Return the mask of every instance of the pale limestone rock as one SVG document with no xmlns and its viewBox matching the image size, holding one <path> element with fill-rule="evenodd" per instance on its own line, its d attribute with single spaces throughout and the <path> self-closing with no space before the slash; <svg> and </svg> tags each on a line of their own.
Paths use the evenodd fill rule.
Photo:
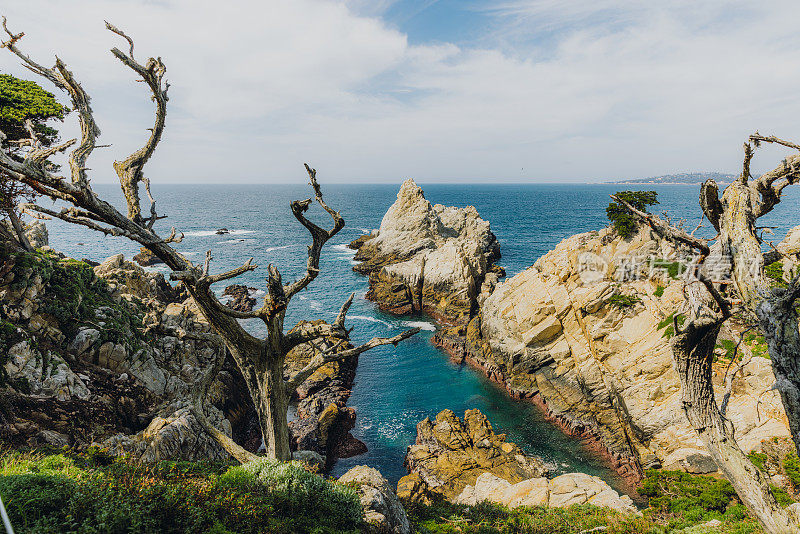
<svg viewBox="0 0 800 534">
<path fill-rule="evenodd" d="M 421 306 L 440 314 L 454 319 L 468 314 L 482 290 L 490 293 L 498 276 L 486 279 L 491 263 L 500 257 L 499 245 L 487 222 L 480 218 L 474 207 L 460 208 L 431 205 L 414 181 L 409 179 L 402 184 L 395 202 L 386 213 L 377 232 L 364 241 L 357 240 L 359 249 L 355 259 L 364 262 L 355 269 L 370 274 L 371 290 L 368 297 L 378 301 L 386 307 L 402 313 Z M 407 287 L 413 298 L 409 299 L 402 289 Z"/>
<path fill-rule="evenodd" d="M 389 485 L 388 481 L 376 469 L 365 466 L 356 466 L 340 477 L 338 482 L 348 484 L 356 484 L 365 519 L 369 526 L 370 531 L 379 534 L 410 534 L 411 527 L 405 511 L 397 496 Z"/>
<path fill-rule="evenodd" d="M 471 346 L 482 348 L 482 352 L 472 351 L 471 356 L 498 377 L 515 393 L 524 396 L 541 395 L 552 412 L 598 436 L 614 454 L 646 466 L 664 464 L 699 471 L 709 469 L 709 464 L 695 454 L 702 447 L 681 408 L 679 380 L 673 368 L 665 319 L 683 305 L 682 282 L 664 275 L 619 281 L 616 276 L 631 272 L 631 258 L 671 258 L 676 251 L 645 228 L 628 241 L 613 236 L 608 229 L 570 236 L 538 260 L 534 266 L 496 285 L 495 289 L 482 303 L 477 334 Z M 774 381 L 769 359 L 755 358 L 736 379 L 727 414 L 736 426 L 737 441 L 747 452 L 758 448 L 763 438 L 789 435 L 786 418 L 778 394 L 770 389 Z M 619 293 L 637 296 L 641 301 L 626 309 L 612 305 L 608 299 Z M 800 240 L 800 226 L 785 241 L 790 244 Z M 723 369 L 713 375 L 716 386 L 721 392 Z M 665 287 L 660 298 L 653 294 L 659 285 Z"/>
<path fill-rule="evenodd" d="M 566 507 L 588 503 L 596 506 L 610 508 L 623 513 L 639 513 L 629 496 L 619 494 L 599 478 L 583 473 L 568 473 L 550 480 L 544 477 L 529 479 L 513 484 L 487 472 L 480 475 L 473 486 L 467 486 L 453 501 L 460 504 L 473 505 L 485 501 L 503 505 L 511 509 L 521 506 L 535 506 Z"/>
</svg>

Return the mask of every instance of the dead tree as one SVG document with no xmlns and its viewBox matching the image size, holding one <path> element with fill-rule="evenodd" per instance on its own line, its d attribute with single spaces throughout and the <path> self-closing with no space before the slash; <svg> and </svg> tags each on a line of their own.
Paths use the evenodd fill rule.
<svg viewBox="0 0 800 534">
<path fill-rule="evenodd" d="M 47 79 L 69 95 L 80 125 L 81 137 L 47 149 L 31 149 L 21 157 L 14 158 L 0 150 L 0 170 L 46 197 L 65 202 L 69 207 L 57 210 L 30 203 L 23 206 L 25 212 L 42 217 L 53 217 L 109 235 L 126 237 L 147 248 L 171 269 L 171 279 L 184 285 L 215 334 L 221 338 L 243 375 L 255 407 L 268 456 L 282 460 L 291 459 L 287 413 L 290 396 L 314 371 L 329 362 L 344 359 L 381 345 L 396 344 L 419 332 L 417 327 L 390 338 L 375 338 L 364 344 L 347 350 L 319 352 L 306 367 L 287 380 L 283 378 L 285 356 L 293 347 L 325 337 L 348 341 L 350 332 L 345 327 L 345 318 L 353 297 L 345 302 L 333 323 L 308 326 L 284 334 L 285 312 L 292 297 L 305 288 L 318 276 L 320 256 L 324 245 L 344 227 L 344 218 L 325 202 L 313 168 L 305 166 L 315 198 L 291 202 L 292 215 L 310 232 L 312 242 L 309 247 L 305 274 L 299 280 L 283 284 L 278 268 L 269 264 L 266 295 L 260 308 L 250 312 L 234 311 L 220 302 L 211 289 L 213 284 L 232 279 L 257 268 L 251 258 L 238 268 L 216 274 L 211 273 L 211 252 L 207 254 L 203 265 L 195 265 L 171 246 L 184 238 L 174 227 L 168 237 L 159 236 L 153 228 L 159 217 L 143 168 L 157 147 L 164 129 L 169 85 L 164 79 L 166 68 L 161 58 L 151 58 L 143 65 L 134 58 L 134 40 L 108 22 L 106 28 L 128 41 L 128 52 L 113 48 L 112 54 L 137 74 L 149 89 L 155 105 L 155 122 L 143 147 L 114 165 L 127 205 L 127 216 L 96 195 L 90 185 L 86 164 L 100 134 L 90 106 L 90 97 L 58 57 L 53 68 L 44 67 L 19 50 L 17 43 L 24 34 L 10 32 L 3 17 L 3 28 L 9 37 L 2 45 L 21 59 L 24 66 Z M 234 457 L 243 462 L 255 456 L 236 444 L 208 422 L 203 409 L 204 392 L 215 374 L 216 363 L 196 386 L 194 412 L 202 424 Z M 68 154 L 69 178 L 52 173 L 43 163 L 47 157 L 76 145 Z M 304 215 L 315 200 L 333 220 L 331 229 L 323 229 Z M 239 319 L 260 319 L 268 327 L 265 338 L 254 337 L 240 324 Z M 143 185 L 150 203 L 148 216 L 142 214 L 139 183 Z"/>
<path fill-rule="evenodd" d="M 754 180 L 749 171 L 754 148 L 761 142 L 777 143 L 798 150 L 800 146 L 755 133 L 745 145 L 745 156 L 742 174 L 727 187 L 720 200 L 717 183 L 710 179 L 701 186 L 700 205 L 704 214 L 719 233 L 715 238 L 708 240 L 698 238 L 618 199 L 627 209 L 662 237 L 697 251 L 698 263 L 688 278 L 685 289 L 688 311 L 685 323 L 682 327 L 675 316 L 674 325 L 675 335 L 671 341 L 674 363 L 681 382 L 683 408 L 688 419 L 721 470 L 732 483 L 742 501 L 769 533 L 798 532 L 772 494 L 764 476 L 750 461 L 737 444 L 733 425 L 725 416 L 733 375 L 727 376 L 721 409 L 716 402 L 712 380 L 712 365 L 717 338 L 721 326 L 732 314 L 732 302 L 725 298 L 706 274 L 705 261 L 712 254 L 722 261 L 713 267 L 717 277 L 731 279 L 741 300 L 737 302 L 756 323 L 766 338 L 773 368 L 796 448 L 800 443 L 800 333 L 795 305 L 800 293 L 800 277 L 796 277 L 786 288 L 774 287 L 764 271 L 765 266 L 781 258 L 776 248 L 764 254 L 756 223 L 758 218 L 770 212 L 779 202 L 784 188 L 798 182 L 800 154 L 793 155 L 782 162 L 780 166 Z"/>
</svg>

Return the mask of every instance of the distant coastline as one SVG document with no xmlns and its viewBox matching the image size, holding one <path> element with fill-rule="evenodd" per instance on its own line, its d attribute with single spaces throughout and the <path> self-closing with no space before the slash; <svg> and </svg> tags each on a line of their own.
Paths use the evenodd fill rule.
<svg viewBox="0 0 800 534">
<path fill-rule="evenodd" d="M 713 179 L 719 183 L 727 184 L 732 182 L 736 175 L 727 173 L 711 172 L 698 172 L 694 173 L 682 173 L 658 176 L 646 178 L 605 182 L 609 184 L 642 184 L 665 185 L 677 185 L 700 184 L 709 179 Z"/>
</svg>

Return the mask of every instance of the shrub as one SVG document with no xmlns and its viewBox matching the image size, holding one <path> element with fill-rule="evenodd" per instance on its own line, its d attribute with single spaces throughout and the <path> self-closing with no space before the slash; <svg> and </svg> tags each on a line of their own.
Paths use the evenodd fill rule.
<svg viewBox="0 0 800 534">
<path fill-rule="evenodd" d="M 638 220 L 622 205 L 613 200 L 606 209 L 606 214 L 617 234 L 626 239 L 632 236 L 638 227 Z M 656 191 L 619 191 L 614 196 L 626 202 L 641 211 L 646 211 L 647 206 L 658 204 Z"/>
<path fill-rule="evenodd" d="M 771 279 L 771 283 L 773 287 L 780 287 L 784 288 L 789 287 L 784 278 L 783 262 L 777 261 L 763 267 L 765 276 Z"/>
<path fill-rule="evenodd" d="M 306 470 L 301 462 L 283 462 L 265 458 L 252 461 L 242 465 L 233 467 L 220 477 L 220 484 L 226 487 L 239 488 L 245 491 L 257 486 L 265 486 L 276 501 L 276 506 L 283 510 L 288 514 L 311 514 L 323 523 L 337 517 L 342 523 L 340 527 L 353 528 L 358 527 L 362 520 L 361 506 L 356 490 L 344 485 L 336 484 Z"/>
<path fill-rule="evenodd" d="M 665 287 L 663 286 L 659 286 L 655 288 L 654 295 L 659 298 L 663 296 L 665 289 Z"/>
<path fill-rule="evenodd" d="M 795 452 L 790 453 L 783 459 L 782 464 L 785 474 L 787 475 L 795 489 L 800 489 L 800 460 Z"/>
<path fill-rule="evenodd" d="M 636 296 L 632 296 L 626 295 L 618 294 L 612 296 L 608 301 L 610 305 L 619 309 L 624 309 L 634 307 L 636 303 L 642 302 L 640 298 Z"/>
<path fill-rule="evenodd" d="M 17 533 L 112 533 L 157 532 L 172 533 L 195 532 L 238 533 L 310 533 L 359 532 L 362 522 L 359 502 L 354 490 L 331 483 L 296 466 L 271 466 L 264 474 L 264 479 L 283 489 L 284 493 L 274 490 L 251 471 L 251 481 L 246 489 L 235 482 L 236 469 L 226 470 L 230 464 L 203 462 L 162 462 L 152 466 L 133 464 L 120 459 L 110 459 L 99 450 L 92 454 L 67 453 L 52 455 L 9 453 L 0 456 L 0 492 Z"/>
<path fill-rule="evenodd" d="M 669 471 L 649 470 L 639 490 L 640 494 L 648 498 L 650 507 L 661 512 L 670 513 L 687 512 L 691 510 L 702 512 L 698 520 L 708 516 L 707 512 L 724 512 L 731 504 L 739 504 L 738 498 L 731 484 L 726 480 L 715 479 L 711 477 L 694 476 L 682 471 Z"/>
</svg>

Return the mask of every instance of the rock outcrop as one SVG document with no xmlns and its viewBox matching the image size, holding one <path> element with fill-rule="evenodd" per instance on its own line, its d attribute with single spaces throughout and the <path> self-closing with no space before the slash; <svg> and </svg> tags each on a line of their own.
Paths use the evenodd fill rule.
<svg viewBox="0 0 800 534">
<path fill-rule="evenodd" d="M 491 424 L 479 410 L 466 410 L 463 422 L 451 410 L 444 410 L 437 415 L 435 421 L 426 418 L 417 425 L 417 442 L 408 448 L 405 464 L 410 474 L 398 481 L 398 495 L 402 498 L 414 501 L 429 502 L 435 495 L 452 501 L 469 485 L 474 485 L 479 476 L 487 472 L 511 483 L 544 476 L 547 470 L 538 459 L 526 455 L 516 444 L 505 441 L 505 434 L 495 434 Z"/>
<path fill-rule="evenodd" d="M 410 534 L 411 528 L 407 515 L 402 505 L 386 479 L 376 469 L 365 466 L 355 466 L 339 478 L 340 483 L 356 486 L 364 513 L 364 517 L 371 533 L 378 534 Z"/>
<path fill-rule="evenodd" d="M 298 388 L 296 402 L 296 417 L 289 422 L 292 441 L 292 446 L 298 450 L 307 450 L 316 452 L 327 458 L 329 465 L 335 458 L 347 458 L 366 452 L 366 446 L 349 432 L 354 426 L 356 415 L 354 410 L 345 405 L 350 396 L 359 357 L 355 356 L 342 361 L 330 362 L 319 369 Z M 314 355 L 316 349 L 309 344 L 302 344 L 295 348 L 287 355 L 284 374 L 287 378 L 306 366 Z M 330 348 L 336 345 L 335 340 L 325 339 L 318 343 L 318 347 Z M 351 346 L 347 344 L 339 347 L 336 351 L 345 350 Z"/>
<path fill-rule="evenodd" d="M 0 437 L 14 445 L 52 443 L 82 446 L 96 441 L 114 452 L 149 461 L 168 459 L 225 459 L 228 455 L 202 428 L 190 410 L 192 385 L 225 348 L 211 342 L 178 336 L 178 332 L 206 334 L 211 329 L 190 298 L 168 284 L 161 273 L 150 273 L 117 254 L 95 267 L 51 253 L 15 253 L 0 256 L 0 386 L 6 385 L 3 419 L 7 424 Z M 330 465 L 333 459 L 363 453 L 367 448 L 350 434 L 356 413 L 346 406 L 358 362 L 356 358 L 328 364 L 316 372 L 298 391 L 297 413 L 290 425 L 295 448 L 322 454 Z M 236 365 L 228 355 L 221 372 L 210 388 L 207 409 L 210 422 L 254 452 L 261 446 L 260 430 L 249 393 Z M 292 374 L 307 364 L 313 355 L 312 346 L 299 345 L 286 358 L 286 374 Z M 249 298 L 247 287 L 234 293 Z M 76 413 L 74 421 L 61 414 Z"/>
<path fill-rule="evenodd" d="M 600 507 L 610 508 L 623 513 L 639 513 L 630 497 L 618 493 L 600 478 L 583 473 L 567 473 L 551 479 L 540 477 L 526 480 L 513 484 L 488 472 L 479 476 L 474 485 L 467 486 L 455 500 L 457 504 L 473 505 L 486 501 L 506 506 L 511 509 L 521 506 L 542 506 L 564 508 L 574 505 L 590 504 Z"/>
<path fill-rule="evenodd" d="M 460 208 L 431 205 L 415 182 L 411 178 L 402 184 L 395 203 L 387 211 L 378 230 L 352 242 L 350 246 L 357 249 L 354 259 L 360 263 L 354 267 L 355 271 L 369 275 L 370 287 L 366 298 L 376 301 L 383 310 L 400 314 L 415 311 L 424 311 L 440 319 L 451 321 L 466 321 L 476 309 L 481 292 L 490 290 L 504 271 L 493 264 L 500 258 L 499 244 L 491 230 L 488 222 L 480 218 L 474 207 Z"/>
<path fill-rule="evenodd" d="M 96 267 L 49 252 L 27 253 L 9 250 L 0 256 L 0 315 L 2 330 L 0 345 L 3 426 L 0 437 L 11 445 L 39 445 L 45 443 L 80 447 L 95 442 L 146 461 L 170 458 L 197 459 L 228 457 L 226 453 L 201 430 L 188 409 L 191 387 L 202 371 L 223 349 L 212 343 L 146 331 L 145 325 L 157 323 L 163 330 L 206 333 L 210 328 L 189 302 L 174 301 L 182 297 L 159 274 L 147 273 L 118 254 Z M 228 364 L 211 387 L 208 407 L 210 419 L 229 435 L 233 432 L 231 421 L 240 423 L 251 402 L 236 368 Z"/>
<path fill-rule="evenodd" d="M 683 304 L 679 251 L 644 228 L 632 238 L 623 241 L 608 229 L 571 236 L 537 261 L 534 266 L 501 283 L 483 302 L 480 313 L 464 328 L 440 332 L 435 339 L 454 356 L 478 366 L 517 397 L 532 399 L 569 433 L 590 438 L 610 456 L 622 474 L 637 479 L 641 469 L 658 465 L 700 473 L 717 469 L 687 421 L 681 407 L 679 381 L 673 369 L 669 341 L 673 316 Z M 727 414 L 736 426 L 739 443 L 747 451 L 758 448 L 763 437 L 787 435 L 786 419 L 778 394 L 770 389 L 774 381 L 769 359 L 754 357 L 735 382 Z M 721 392 L 725 361 L 713 376 Z"/>
<path fill-rule="evenodd" d="M 257 289 L 239 284 L 234 284 L 226 287 L 222 295 L 225 296 L 232 297 L 226 302 L 226 306 L 237 311 L 247 312 L 252 310 L 256 304 L 256 299 L 250 295 L 255 293 Z"/>
</svg>

